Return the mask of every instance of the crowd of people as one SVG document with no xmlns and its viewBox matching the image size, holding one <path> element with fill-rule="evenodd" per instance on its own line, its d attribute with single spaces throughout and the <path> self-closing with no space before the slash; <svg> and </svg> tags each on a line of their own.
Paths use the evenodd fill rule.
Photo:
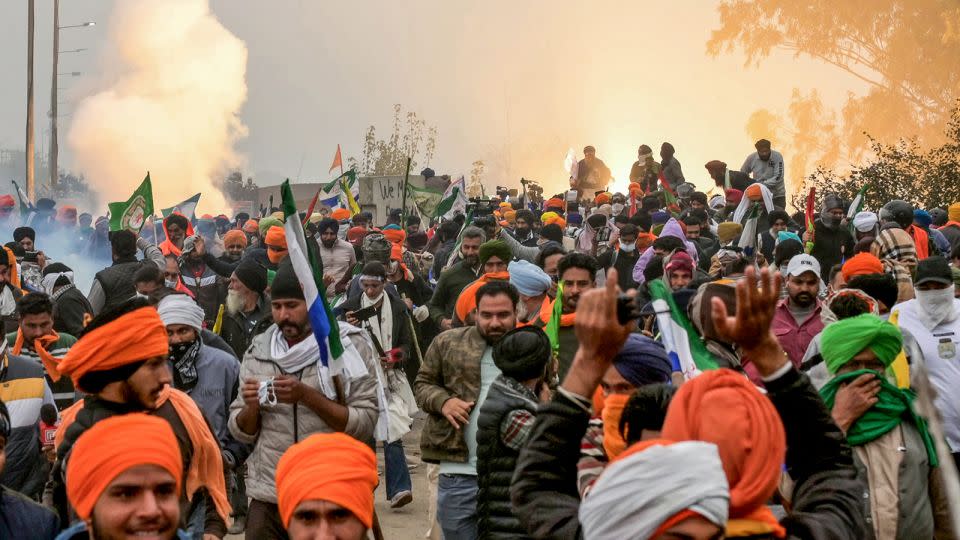
<svg viewBox="0 0 960 540">
<path fill-rule="evenodd" d="M 375 488 L 384 481 L 387 505 L 395 511 L 422 497 L 431 506 L 422 533 L 449 540 L 484 538 L 689 539 L 744 538 L 946 539 L 958 537 L 960 434 L 960 203 L 925 210 L 896 199 L 874 209 L 851 208 L 853 202 L 825 193 L 817 216 L 787 212 L 783 157 L 762 139 L 738 172 L 717 159 L 704 166 L 718 193 L 711 197 L 686 180 L 672 144 L 663 143 L 657 163 L 648 145 L 640 146 L 626 193 L 607 191 L 611 172 L 588 146 L 566 190 L 542 202 L 506 195 L 447 219 L 429 220 L 394 209 L 382 225 L 369 213 L 326 208 L 311 215 L 186 216 L 176 212 L 139 230 L 109 230 L 109 221 L 45 199 L 21 215 L 10 196 L 0 197 L 0 227 L 10 239 L 0 257 L 0 313 L 5 327 L 0 374 L 0 537 L 113 539 L 130 536 L 161 538 L 363 538 L 382 535 L 374 507 Z M 336 372 L 325 364 L 313 327 L 318 317 L 292 260 L 291 227 L 305 230 L 306 252 L 316 255 L 323 299 L 347 353 Z M 426 466 L 427 490 L 415 493 L 404 438 L 423 417 L 418 453 Z M 76 284 L 92 263 L 95 267 L 86 295 Z"/>
</svg>

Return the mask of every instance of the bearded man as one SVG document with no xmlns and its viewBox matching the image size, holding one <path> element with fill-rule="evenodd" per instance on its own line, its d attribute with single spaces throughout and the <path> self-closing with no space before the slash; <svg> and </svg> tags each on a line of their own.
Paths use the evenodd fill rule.
<svg viewBox="0 0 960 540">
<path fill-rule="evenodd" d="M 252 258 L 243 258 L 231 275 L 225 303 L 225 311 L 220 335 L 230 346 L 238 358 L 242 358 L 254 337 L 264 332 L 273 323 L 269 301 L 264 292 L 267 286 L 267 269 Z"/>
<path fill-rule="evenodd" d="M 479 412 L 490 386 L 500 373 L 493 359 L 493 346 L 510 330 L 516 326 L 516 310 L 519 299 L 516 289 L 506 281 L 490 281 L 476 291 L 477 313 L 475 325 L 453 329 L 436 337 L 426 354 L 416 379 L 414 391 L 418 405 L 429 416 L 421 437 L 421 449 L 424 462 L 439 463 L 438 502 L 438 518 L 445 538 L 473 539 L 478 537 L 477 492 L 477 438 Z"/>
</svg>

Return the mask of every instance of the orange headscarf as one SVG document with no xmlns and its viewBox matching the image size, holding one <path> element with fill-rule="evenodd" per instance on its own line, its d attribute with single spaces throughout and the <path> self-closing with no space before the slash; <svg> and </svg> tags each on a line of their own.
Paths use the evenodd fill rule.
<svg viewBox="0 0 960 540">
<path fill-rule="evenodd" d="M 243 231 L 247 233 L 256 234 L 259 232 L 258 222 L 253 219 L 248 219 L 243 226 Z"/>
<path fill-rule="evenodd" d="M 347 220 L 351 218 L 352 214 L 350 210 L 342 208 L 337 208 L 332 211 L 330 215 L 331 218 L 340 221 Z"/>
<path fill-rule="evenodd" d="M 469 314 L 477 307 L 476 296 L 477 290 L 485 284 L 491 281 L 505 281 L 511 279 L 508 271 L 483 274 L 480 278 L 465 287 L 461 292 L 455 305 L 455 313 L 458 319 L 462 322 L 466 322 Z"/>
<path fill-rule="evenodd" d="M 406 232 L 401 229 L 388 229 L 384 228 L 382 232 L 383 236 L 390 242 L 393 244 L 403 244 L 406 238 Z"/>
<path fill-rule="evenodd" d="M 66 468 L 66 487 L 68 499 L 79 517 L 84 520 L 90 519 L 95 505 L 110 483 L 126 470 L 140 465 L 157 465 L 173 475 L 179 493 L 182 482 L 182 464 L 179 446 L 173 431 L 168 422 L 160 418 L 140 413 L 115 416 L 98 421 L 81 435 L 74 444 Z"/>
<path fill-rule="evenodd" d="M 265 246 L 283 247 L 283 251 L 277 251 L 267 248 L 268 259 L 274 264 L 278 264 L 287 254 L 287 243 L 285 235 L 285 230 L 281 227 L 277 226 L 273 226 L 268 229 L 264 239 Z"/>
<path fill-rule="evenodd" d="M 172 242 L 167 231 L 167 222 L 170 216 L 167 216 L 162 222 L 162 224 L 166 238 L 159 246 L 164 256 L 172 254 L 178 257 L 182 256 L 182 250 L 172 243 Z M 194 230 L 189 218 L 188 218 L 179 212 L 175 212 L 170 215 L 178 215 L 187 219 L 187 229 L 184 231 L 185 237 L 194 236 Z"/>
<path fill-rule="evenodd" d="M 759 184 L 754 183 L 747 187 L 747 188 L 744 192 L 744 196 L 748 198 L 749 200 L 757 202 L 762 200 L 762 190 Z"/>
<path fill-rule="evenodd" d="M 640 183 L 636 182 L 631 182 L 628 187 L 628 190 L 631 195 L 635 197 L 643 193 L 643 189 Z"/>
<path fill-rule="evenodd" d="M 884 271 L 883 265 L 880 259 L 870 253 L 862 252 L 852 257 L 845 262 L 842 267 L 841 272 L 845 281 L 850 281 L 854 276 L 874 274 L 882 274 Z"/>
<path fill-rule="evenodd" d="M 237 229 L 233 229 L 226 232 L 223 237 L 223 242 L 225 246 L 232 243 L 237 242 L 241 243 L 245 248 L 247 246 L 248 242 L 247 238 L 243 231 Z"/>
<path fill-rule="evenodd" d="M 190 500 L 199 488 L 205 488 L 213 501 L 218 513 L 225 522 L 229 522 L 231 507 L 227 498 L 222 466 L 222 460 L 219 443 L 214 437 L 202 413 L 191 397 L 183 392 L 166 385 L 160 396 L 158 407 L 169 401 L 187 431 L 193 452 L 186 480 L 186 494 Z M 68 427 L 75 421 L 77 415 L 84 407 L 85 401 L 81 400 L 61 412 L 61 422 L 55 434 L 54 444 L 57 449 L 62 442 Z M 178 469 L 182 469 L 178 449 Z"/>
<path fill-rule="evenodd" d="M 59 380 L 61 376 L 57 367 L 61 359 L 55 357 L 46 350 L 47 347 L 59 340 L 59 334 L 55 331 L 51 329 L 52 334 L 42 336 L 34 340 L 33 346 L 41 361 L 47 373 L 55 383 Z M 25 340 L 23 334 L 22 329 L 18 327 L 15 343 L 11 351 L 12 355 L 21 355 Z"/>
<path fill-rule="evenodd" d="M 76 388 L 80 379 L 89 372 L 103 371 L 159 356 L 165 356 L 170 352 L 166 329 L 155 308 L 143 307 L 128 313 L 86 334 L 74 344 L 57 366 L 59 373 L 70 377 Z"/>
<path fill-rule="evenodd" d="M 786 450 L 785 431 L 781 420 L 771 401 L 742 375 L 728 369 L 721 369 L 706 372 L 682 385 L 671 402 L 663 426 L 662 437 L 676 441 L 699 440 L 716 444 L 730 485 L 730 528 L 745 527 L 781 538 L 785 537 L 785 532 L 765 504 L 778 485 Z"/>
<path fill-rule="evenodd" d="M 612 199 L 611 194 L 607 192 L 602 192 L 604 193 L 597 194 L 594 201 L 597 206 L 609 203 Z"/>
<path fill-rule="evenodd" d="M 374 490 L 378 482 L 376 458 L 372 450 L 366 445 L 343 433 L 322 433 L 313 435 L 289 448 L 279 460 L 276 471 L 277 504 L 284 527 L 288 527 L 295 509 L 301 502 L 311 500 L 322 500 L 334 503 L 352 512 L 368 529 L 372 526 L 374 509 Z"/>
<path fill-rule="evenodd" d="M 5 251 L 7 264 L 9 271 L 9 284 L 18 291 L 21 290 L 20 283 L 17 271 L 17 266 L 15 254 L 13 252 L 10 248 L 4 246 L 3 248 Z"/>
</svg>

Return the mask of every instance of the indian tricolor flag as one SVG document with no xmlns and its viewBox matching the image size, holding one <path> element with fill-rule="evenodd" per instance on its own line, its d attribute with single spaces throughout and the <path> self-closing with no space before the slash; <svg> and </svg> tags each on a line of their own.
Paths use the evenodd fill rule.
<svg viewBox="0 0 960 540">
<path fill-rule="evenodd" d="M 346 354 L 358 355 L 356 359 L 362 366 L 362 360 L 355 348 L 351 346 L 345 351 L 340 335 L 339 326 L 327 301 L 321 272 L 318 269 L 319 254 L 310 249 L 305 239 L 303 227 L 299 219 L 295 201 L 288 179 L 281 185 L 282 207 L 285 218 L 285 232 L 288 248 L 288 254 L 298 279 L 302 286 L 312 328 L 320 350 L 320 359 L 323 366 L 330 367 L 330 360 L 342 360 Z M 338 373 L 343 364 L 335 365 L 331 371 Z"/>
<path fill-rule="evenodd" d="M 852 201 L 847 214 L 847 218 L 851 221 L 851 228 L 853 218 L 861 211 L 864 205 L 864 200 L 866 192 L 870 188 L 870 184 L 866 183 L 859 191 Z"/>
<path fill-rule="evenodd" d="M 649 289 L 653 300 L 652 304 L 655 311 L 662 341 L 675 372 L 680 372 L 688 380 L 698 375 L 703 371 L 719 368 L 718 364 L 706 348 L 689 319 L 676 303 L 671 292 L 663 280 L 655 280 L 649 283 Z"/>
</svg>

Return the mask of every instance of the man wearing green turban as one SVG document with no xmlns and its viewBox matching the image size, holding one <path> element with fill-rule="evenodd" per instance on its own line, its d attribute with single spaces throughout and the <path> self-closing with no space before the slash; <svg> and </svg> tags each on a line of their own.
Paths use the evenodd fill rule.
<svg viewBox="0 0 960 540">
<path fill-rule="evenodd" d="M 898 388 L 887 380 L 885 372 L 901 351 L 903 338 L 897 327 L 871 314 L 863 314 L 828 325 L 821 334 L 821 353 L 827 368 L 834 377 L 820 391 L 836 422 L 853 448 L 857 470 L 867 488 L 863 495 L 867 514 L 876 539 L 934 538 L 936 532 L 951 530 L 949 516 L 937 511 L 947 504 L 940 477 L 935 447 L 924 420 L 915 413 L 912 405 L 915 395 L 911 390 Z"/>
<path fill-rule="evenodd" d="M 483 268 L 482 273 L 487 274 L 507 271 L 508 265 L 512 258 L 512 253 L 509 246 L 503 240 L 491 240 L 482 244 L 479 249 L 479 259 Z"/>
</svg>

